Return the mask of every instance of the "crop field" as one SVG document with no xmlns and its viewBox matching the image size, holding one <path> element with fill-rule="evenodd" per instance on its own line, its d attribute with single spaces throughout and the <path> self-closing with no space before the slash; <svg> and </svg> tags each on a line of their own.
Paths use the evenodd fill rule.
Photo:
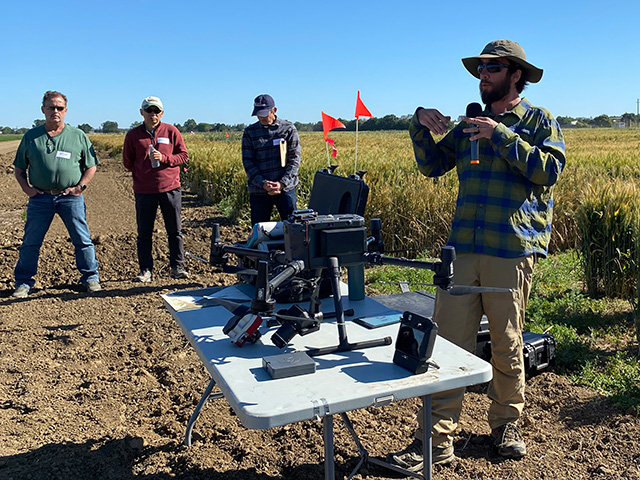
<svg viewBox="0 0 640 480">
<path fill-rule="evenodd" d="M 458 180 L 453 172 L 437 179 L 426 178 L 417 171 L 408 132 L 359 132 L 356 163 L 356 132 L 333 131 L 330 135 L 335 141 L 338 152 L 337 158 L 330 157 L 339 167 L 335 174 L 349 175 L 358 170 L 366 170 L 364 178 L 370 189 L 366 218 L 382 218 L 385 243 L 389 249 L 405 249 L 429 252 L 445 243 L 454 209 Z M 604 190 L 626 189 L 629 198 L 640 203 L 638 196 L 633 195 L 640 187 L 640 130 L 618 129 L 569 129 L 564 131 L 567 151 L 567 164 L 555 190 L 554 230 L 552 238 L 551 251 L 575 248 L 580 237 L 576 222 L 578 208 L 590 199 L 600 199 Z M 185 135 L 190 160 L 182 182 L 223 208 L 226 214 L 240 221 L 248 221 L 248 197 L 245 174 L 241 162 L 240 134 L 236 132 L 227 137 L 222 133 Z M 298 196 L 298 207 L 306 206 L 315 171 L 329 164 L 322 132 L 301 132 L 302 158 Z M 92 135 L 92 140 L 99 146 L 116 154 L 121 152 L 123 137 L 119 135 Z"/>
<path fill-rule="evenodd" d="M 22 135 L 14 134 L 3 134 L 1 135 L 0 136 L 0 142 L 11 141 L 16 140 L 20 140 L 22 137 Z"/>
</svg>

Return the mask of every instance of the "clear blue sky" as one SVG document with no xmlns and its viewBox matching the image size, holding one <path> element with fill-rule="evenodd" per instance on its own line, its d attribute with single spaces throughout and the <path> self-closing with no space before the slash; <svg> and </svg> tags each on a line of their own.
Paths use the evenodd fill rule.
<svg viewBox="0 0 640 480">
<path fill-rule="evenodd" d="M 419 105 L 437 108 L 454 118 L 464 113 L 467 103 L 479 100 L 477 80 L 467 73 L 459 59 L 478 54 L 490 40 L 506 38 L 521 42 L 531 63 L 545 70 L 541 83 L 530 85 L 525 93 L 532 103 L 548 108 L 556 116 L 588 117 L 636 112 L 636 101 L 640 96 L 640 2 L 633 0 L 608 2 L 584 0 L 519 2 L 419 1 L 408 0 L 276 1 L 159 1 L 116 0 L 109 2 L 71 1 L 47 2 L 36 0 L 23 3 L 11 1 L 0 7 L 0 37 L 2 46 L 0 80 L 4 96 L 0 117 L 0 126 L 30 127 L 34 119 L 43 118 L 39 108 L 43 92 L 50 89 L 64 92 L 69 99 L 67 122 L 73 125 L 87 123 L 97 128 L 108 119 L 125 128 L 138 119 L 141 100 L 148 95 L 160 95 L 165 107 L 164 122 L 181 123 L 192 117 L 196 122 L 251 123 L 252 99 L 261 92 L 274 96 L 279 115 L 292 121 L 313 122 L 321 120 L 321 110 L 334 117 L 353 118 L 357 91 L 374 116 L 411 114 Z"/>
</svg>

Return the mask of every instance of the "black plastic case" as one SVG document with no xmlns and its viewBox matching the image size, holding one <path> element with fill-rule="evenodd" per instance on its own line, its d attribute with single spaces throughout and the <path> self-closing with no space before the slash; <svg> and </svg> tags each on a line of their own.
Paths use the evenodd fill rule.
<svg viewBox="0 0 640 480">
<path fill-rule="evenodd" d="M 555 363 L 557 342 L 552 335 L 523 331 L 523 351 L 525 370 L 525 375 L 527 379 L 542 371 L 549 369 Z M 483 343 L 480 353 L 476 348 L 476 354 L 485 360 L 489 361 L 491 357 L 491 342 L 487 341 L 488 337 L 488 331 L 481 330 L 478 334 L 478 340 L 477 347 Z"/>
<path fill-rule="evenodd" d="M 315 175 L 308 206 L 319 214 L 341 214 L 350 213 L 364 216 L 369 190 L 369 188 L 361 178 L 344 177 L 323 171 L 318 171 Z"/>
</svg>

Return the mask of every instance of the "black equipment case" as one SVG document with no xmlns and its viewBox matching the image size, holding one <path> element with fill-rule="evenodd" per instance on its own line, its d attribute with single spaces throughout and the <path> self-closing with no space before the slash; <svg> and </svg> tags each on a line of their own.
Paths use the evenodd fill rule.
<svg viewBox="0 0 640 480">
<path fill-rule="evenodd" d="M 369 192 L 369 188 L 359 176 L 344 177 L 321 170 L 315 173 L 312 188 L 308 204 L 308 208 L 314 210 L 320 215 L 331 214 L 356 214 L 364 217 L 365 210 Z"/>
<path fill-rule="evenodd" d="M 555 362 L 556 355 L 555 351 L 557 343 L 555 339 L 552 335 L 529 332 L 523 332 L 525 373 L 527 378 L 529 378 L 537 373 L 547 369 L 552 366 Z"/>
<path fill-rule="evenodd" d="M 555 363 L 557 342 L 552 335 L 523 331 L 523 352 L 526 378 L 528 379 L 540 372 L 548 369 Z M 476 346 L 476 354 L 487 361 L 491 359 L 491 344 L 488 330 L 482 330 L 483 326 L 481 323 L 481 329 L 478 333 L 478 342 Z"/>
</svg>

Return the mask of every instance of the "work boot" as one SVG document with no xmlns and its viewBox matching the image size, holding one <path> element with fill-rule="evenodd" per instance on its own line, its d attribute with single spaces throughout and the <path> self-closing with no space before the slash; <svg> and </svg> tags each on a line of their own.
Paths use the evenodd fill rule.
<svg viewBox="0 0 640 480">
<path fill-rule="evenodd" d="M 171 270 L 170 276 L 175 279 L 181 279 L 188 278 L 189 276 L 188 272 L 184 269 L 184 267 L 180 265 L 181 266 L 172 267 Z"/>
<path fill-rule="evenodd" d="M 492 430 L 492 434 L 493 444 L 499 454 L 500 455 L 506 458 L 518 459 L 524 457 L 526 454 L 526 448 L 525 443 L 519 430 L 515 423 L 508 423 Z"/>
<path fill-rule="evenodd" d="M 86 291 L 90 293 L 94 293 L 98 292 L 102 290 L 102 288 L 98 280 L 92 280 L 94 281 L 89 281 L 85 286 Z"/>
<path fill-rule="evenodd" d="M 20 284 L 15 290 L 12 294 L 12 298 L 27 298 L 30 292 L 31 288 L 26 284 Z"/>
<path fill-rule="evenodd" d="M 420 473 L 423 469 L 423 442 L 416 438 L 408 447 L 401 451 L 396 453 L 391 453 L 387 455 L 387 461 L 393 465 L 401 467 L 413 473 Z M 445 444 L 432 448 L 432 465 L 446 465 L 451 463 L 455 460 L 453 444 Z"/>
<path fill-rule="evenodd" d="M 146 270 L 141 271 L 139 275 L 133 279 L 137 282 L 147 283 L 151 282 L 153 278 L 152 275 L 151 271 L 148 269 L 144 269 Z"/>
</svg>

